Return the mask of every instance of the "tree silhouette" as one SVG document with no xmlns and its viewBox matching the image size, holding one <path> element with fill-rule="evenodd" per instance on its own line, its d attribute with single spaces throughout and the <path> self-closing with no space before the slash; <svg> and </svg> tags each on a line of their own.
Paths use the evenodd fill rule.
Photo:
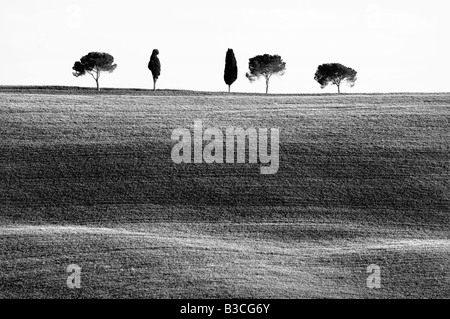
<svg viewBox="0 0 450 319">
<path fill-rule="evenodd" d="M 249 60 L 249 68 L 250 72 L 245 75 L 251 82 L 253 82 L 263 76 L 266 80 L 266 94 L 268 94 L 269 84 L 270 78 L 274 75 L 284 75 L 286 68 L 286 64 L 279 55 L 273 55 L 266 54 L 260 55 L 254 57 Z"/>
<path fill-rule="evenodd" d="M 93 77 L 96 82 L 97 90 L 100 91 L 99 80 L 101 72 L 107 72 L 111 73 L 117 68 L 117 64 L 114 64 L 114 60 L 113 56 L 107 53 L 91 52 L 80 59 L 81 60 L 74 63 L 73 70 L 74 70 L 73 75 L 77 77 L 83 76 L 87 73 Z"/>
<path fill-rule="evenodd" d="M 237 79 L 238 75 L 238 71 L 237 62 L 234 53 L 232 49 L 228 49 L 226 56 L 225 66 L 224 79 L 225 82 L 228 86 L 228 92 L 232 91 L 231 90 L 231 86 Z"/>
<path fill-rule="evenodd" d="M 338 92 L 340 95 L 340 87 L 343 82 L 347 82 L 352 88 L 354 86 L 357 79 L 357 73 L 354 69 L 350 68 L 338 63 L 332 63 L 328 64 L 323 64 L 319 66 L 316 72 L 314 79 L 320 84 L 322 89 L 330 84 L 338 86 Z"/>
<path fill-rule="evenodd" d="M 158 57 L 159 53 L 159 51 L 158 49 L 154 49 L 150 58 L 149 65 L 148 63 L 148 68 L 152 73 L 153 79 L 153 83 L 154 85 L 153 90 L 156 91 L 156 83 L 161 73 L 161 66 L 160 61 Z"/>
</svg>

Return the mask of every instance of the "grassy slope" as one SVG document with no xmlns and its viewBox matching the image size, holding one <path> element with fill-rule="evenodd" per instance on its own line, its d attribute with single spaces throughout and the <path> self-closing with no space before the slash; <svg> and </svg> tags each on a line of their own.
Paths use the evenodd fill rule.
<svg viewBox="0 0 450 319">
<path fill-rule="evenodd" d="M 144 91 L 114 91 L 79 95 L 78 91 L 2 89 L 0 93 L 0 210 L 0 283 L 0 297 L 312 297 L 450 297 L 449 134 L 450 94 L 419 94 L 320 96 L 276 96 L 205 94 L 182 92 L 161 92 L 156 96 Z M 179 127 L 192 127 L 194 119 L 203 119 L 205 126 L 276 127 L 281 128 L 281 164 L 276 176 L 260 176 L 258 165 L 174 165 L 170 159 L 172 129 Z M 72 262 L 83 267 L 83 289 L 74 293 L 65 287 L 65 269 Z M 383 290 L 373 291 L 366 289 L 366 266 L 379 264 L 383 271 Z"/>
</svg>

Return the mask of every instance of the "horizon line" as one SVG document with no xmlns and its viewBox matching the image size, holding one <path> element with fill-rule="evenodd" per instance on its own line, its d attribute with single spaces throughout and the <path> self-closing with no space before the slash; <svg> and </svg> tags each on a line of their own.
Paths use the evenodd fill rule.
<svg viewBox="0 0 450 319">
<path fill-rule="evenodd" d="M 366 95 L 388 95 L 409 94 L 414 95 L 437 94 L 443 95 L 444 94 L 450 94 L 450 92 L 428 92 L 424 91 L 420 92 L 414 92 L 410 91 L 406 92 L 393 91 L 389 92 L 361 92 L 353 93 L 349 92 L 335 93 L 272 93 L 239 92 L 215 91 L 190 90 L 188 89 L 158 89 L 154 92 L 152 89 L 138 88 L 105 87 L 98 91 L 93 87 L 70 86 L 60 85 L 8 85 L 0 84 L 0 92 L 6 89 L 7 90 L 57 90 L 61 91 L 68 90 L 88 91 L 90 92 L 95 91 L 95 93 L 101 94 L 106 91 L 110 93 L 116 91 L 134 91 L 152 93 L 154 93 L 149 95 L 155 95 L 155 93 L 174 92 L 182 93 L 183 92 L 187 93 L 208 94 L 235 95 L 273 96 L 319 96 Z"/>
</svg>

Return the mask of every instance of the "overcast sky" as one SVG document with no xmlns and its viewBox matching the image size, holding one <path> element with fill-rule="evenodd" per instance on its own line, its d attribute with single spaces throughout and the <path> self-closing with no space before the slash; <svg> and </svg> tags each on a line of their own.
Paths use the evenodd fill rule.
<svg viewBox="0 0 450 319">
<path fill-rule="evenodd" d="M 101 87 L 152 88 L 152 78 L 147 66 L 153 48 L 159 49 L 162 71 L 158 88 L 221 91 L 228 89 L 223 80 L 225 55 L 228 48 L 234 48 L 239 68 L 239 78 L 231 90 L 239 92 L 265 92 L 265 85 L 263 80 L 251 84 L 245 77 L 249 58 L 259 54 L 280 54 L 287 64 L 286 75 L 271 80 L 270 93 L 308 93 L 335 92 L 335 87 L 322 90 L 313 78 L 318 65 L 323 63 L 338 62 L 358 70 L 358 80 L 354 88 L 343 87 L 343 92 L 421 92 L 450 91 L 450 66 L 448 60 L 450 56 L 450 5 L 448 0 L 409 1 L 403 0 L 339 0 L 306 1 L 296 0 L 235 0 L 213 1 L 202 0 L 118 1 L 80 0 L 69 1 L 55 0 L 16 0 L 3 2 L 0 6 L 0 85 L 54 85 L 95 86 L 91 77 L 75 78 L 72 74 L 72 64 L 90 51 L 108 52 L 114 56 L 118 67 L 113 74 L 105 74 L 101 79 Z"/>
</svg>

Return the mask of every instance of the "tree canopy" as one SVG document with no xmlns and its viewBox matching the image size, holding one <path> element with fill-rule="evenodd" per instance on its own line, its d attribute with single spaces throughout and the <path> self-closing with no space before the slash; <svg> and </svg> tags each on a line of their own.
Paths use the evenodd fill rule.
<svg viewBox="0 0 450 319">
<path fill-rule="evenodd" d="M 231 85 L 237 80 L 238 76 L 238 71 L 237 62 L 235 57 L 234 52 L 232 49 L 228 49 L 226 56 L 225 66 L 224 79 L 225 83 L 227 84 L 229 89 L 228 90 L 230 93 L 231 89 Z"/>
<path fill-rule="evenodd" d="M 252 82 L 263 76 L 266 80 L 266 95 L 268 92 L 270 78 L 274 75 L 284 75 L 286 68 L 286 64 L 279 55 L 273 55 L 266 54 L 260 55 L 254 57 L 249 60 L 249 71 L 245 76 Z"/>
<path fill-rule="evenodd" d="M 91 52 L 79 60 L 81 61 L 76 61 L 72 69 L 74 70 L 73 75 L 77 77 L 83 76 L 87 73 L 93 77 L 96 82 L 97 90 L 100 90 L 99 81 L 100 76 L 102 72 L 107 72 L 111 73 L 117 68 L 117 64 L 115 64 L 113 56 L 107 53 Z"/>
<path fill-rule="evenodd" d="M 153 77 L 153 82 L 154 86 L 153 90 L 156 91 L 156 83 L 161 73 L 161 65 L 160 61 L 158 57 L 159 53 L 159 51 L 158 49 L 154 49 L 150 58 L 150 60 L 148 64 L 148 68 L 151 72 Z"/>
<path fill-rule="evenodd" d="M 354 69 L 350 68 L 338 63 L 321 64 L 317 70 L 315 76 L 315 80 L 320 84 L 322 89 L 330 84 L 338 86 L 338 93 L 340 93 L 340 87 L 343 82 L 347 83 L 352 87 L 354 86 L 357 79 L 357 73 Z"/>
</svg>

